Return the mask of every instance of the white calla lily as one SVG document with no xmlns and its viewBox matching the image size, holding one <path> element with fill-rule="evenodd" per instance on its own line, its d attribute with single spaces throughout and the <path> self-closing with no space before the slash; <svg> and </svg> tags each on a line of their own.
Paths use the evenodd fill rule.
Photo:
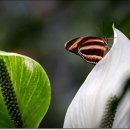
<svg viewBox="0 0 130 130">
<path fill-rule="evenodd" d="M 64 124 L 64 128 L 100 128 L 106 108 L 106 105 L 109 100 L 114 97 L 119 97 L 122 91 L 125 82 L 130 75 L 130 42 L 128 38 L 121 32 L 117 29 L 113 27 L 114 33 L 114 42 L 112 47 L 108 53 L 106 55 L 93 69 L 88 76 L 85 81 L 82 85 L 74 98 L 71 103 L 67 111 L 65 118 Z M 127 128 L 130 127 L 127 120 L 127 117 L 125 121 L 120 120 L 123 119 L 126 112 L 128 116 L 128 110 L 130 110 L 130 103 L 127 102 L 129 98 L 125 98 L 125 102 L 118 106 L 117 111 L 114 122 L 111 127 L 117 128 L 121 128 L 123 127 Z M 123 108 L 126 104 L 126 106 L 124 114 L 123 113 Z"/>
</svg>

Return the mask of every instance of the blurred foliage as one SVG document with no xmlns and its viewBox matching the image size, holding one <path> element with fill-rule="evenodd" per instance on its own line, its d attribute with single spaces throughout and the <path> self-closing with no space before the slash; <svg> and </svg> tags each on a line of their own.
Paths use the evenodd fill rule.
<svg viewBox="0 0 130 130">
<path fill-rule="evenodd" d="M 112 24 L 114 23 L 115 27 L 119 29 L 130 38 L 130 32 L 128 31 L 130 24 L 130 12 L 129 8 L 130 4 L 130 1 L 114 0 L 116 1 L 110 0 L 75 0 L 71 0 L 67 1 L 63 0 L 55 0 L 19 1 L 12 0 L 10 1 L 0 1 L 0 46 L 1 50 L 7 51 L 11 51 L 19 53 L 24 54 L 33 58 L 39 62 L 43 65 L 48 75 L 51 82 L 52 90 L 52 98 L 51 105 L 48 112 L 39 127 L 50 128 L 62 128 L 66 111 L 71 101 L 88 74 L 94 66 L 84 62 L 81 58 L 73 54 L 67 52 L 64 48 L 64 43 L 69 40 L 81 36 L 95 36 L 111 38 L 113 37 Z M 109 46 L 111 47 L 113 40 L 109 40 Z"/>
</svg>

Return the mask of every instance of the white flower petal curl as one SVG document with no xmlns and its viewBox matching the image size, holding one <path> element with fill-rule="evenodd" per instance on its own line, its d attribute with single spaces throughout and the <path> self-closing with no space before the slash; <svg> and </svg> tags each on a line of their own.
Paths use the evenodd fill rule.
<svg viewBox="0 0 130 130">
<path fill-rule="evenodd" d="M 114 29 L 114 41 L 113 45 L 111 49 L 107 54 L 93 69 L 88 76 L 85 81 L 82 85 L 74 98 L 71 103 L 67 111 L 65 118 L 64 124 L 64 128 L 99 128 L 101 124 L 102 116 L 103 116 L 106 103 L 111 96 L 119 96 L 123 88 L 124 83 L 126 80 L 130 75 L 130 42 L 128 38 L 116 28 L 112 28 Z M 119 121 L 114 121 L 114 127 L 117 127 L 117 124 L 119 124 Z"/>
</svg>

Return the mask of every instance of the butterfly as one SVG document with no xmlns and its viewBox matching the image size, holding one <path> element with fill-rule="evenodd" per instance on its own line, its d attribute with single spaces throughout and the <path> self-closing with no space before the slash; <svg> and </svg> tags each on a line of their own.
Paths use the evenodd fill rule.
<svg viewBox="0 0 130 130">
<path fill-rule="evenodd" d="M 92 64 L 96 64 L 102 59 L 106 52 L 108 48 L 107 39 L 103 38 L 95 37 L 80 37 L 73 39 L 67 42 L 67 44 L 66 42 L 64 46 L 67 51 L 74 53 L 77 55 L 78 55 L 82 58 L 87 62 Z"/>
</svg>

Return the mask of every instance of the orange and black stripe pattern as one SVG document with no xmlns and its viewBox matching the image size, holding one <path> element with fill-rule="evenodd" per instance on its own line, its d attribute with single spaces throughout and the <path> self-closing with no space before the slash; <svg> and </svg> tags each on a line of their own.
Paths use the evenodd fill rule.
<svg viewBox="0 0 130 130">
<path fill-rule="evenodd" d="M 69 51 L 78 55 L 84 59 L 86 61 L 90 63 L 95 64 L 99 62 L 103 57 L 105 54 L 107 50 L 107 40 L 103 38 L 95 37 L 80 37 L 76 38 L 67 42 L 65 45 L 65 48 Z"/>
</svg>

